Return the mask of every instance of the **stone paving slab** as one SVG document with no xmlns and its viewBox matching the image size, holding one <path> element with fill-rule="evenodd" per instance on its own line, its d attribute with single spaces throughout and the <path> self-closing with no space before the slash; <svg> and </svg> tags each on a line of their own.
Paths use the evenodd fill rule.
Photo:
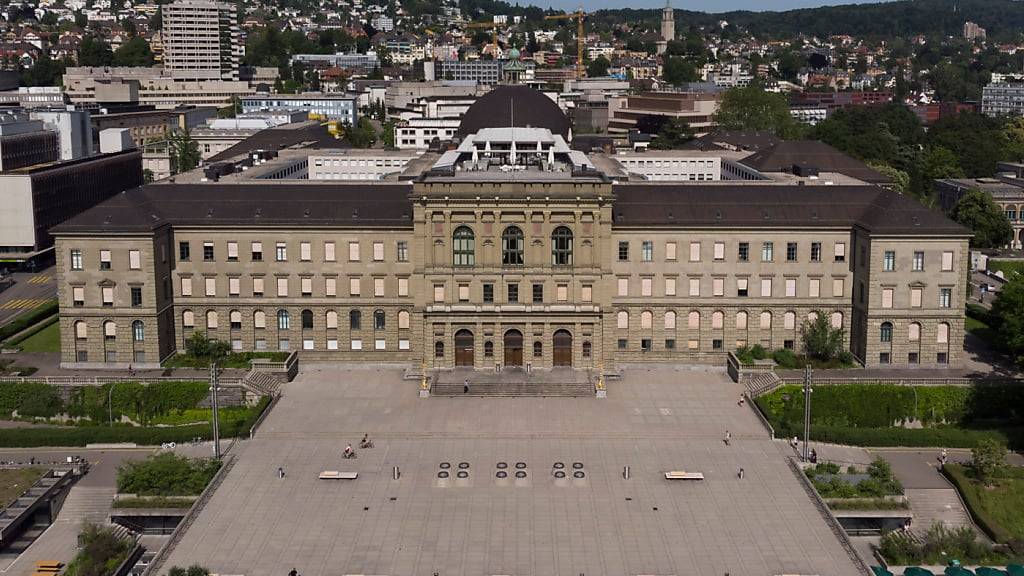
<svg viewBox="0 0 1024 576">
<path fill-rule="evenodd" d="M 349 574 L 406 575 L 557 575 L 722 574 L 739 575 L 812 574 L 843 576 L 859 573 L 782 458 L 784 446 L 770 441 L 749 408 L 735 406 L 740 389 L 719 373 L 679 372 L 670 369 L 630 372 L 610 387 L 609 398 L 416 398 L 416 383 L 402 382 L 400 370 L 353 370 L 312 368 L 286 386 L 284 396 L 254 440 L 237 446 L 238 462 L 163 566 L 201 564 L 218 574 L 281 575 L 294 567 L 305 576 Z M 498 462 L 526 462 L 527 479 L 499 482 L 494 476 Z M 469 462 L 469 479 L 438 482 L 439 463 Z M 347 441 L 355 445 L 365 431 L 376 440 L 376 449 L 360 451 L 357 460 L 340 460 L 340 452 Z M 552 464 L 583 462 L 584 480 L 555 481 Z M 677 469 L 700 471 L 707 477 L 703 482 L 666 482 L 662 472 Z M 360 472 L 356 481 L 318 481 L 316 475 L 327 468 Z M 400 466 L 401 479 L 392 480 L 392 466 Z M 625 465 L 632 467 L 630 480 L 621 477 Z M 731 446 L 722 441 L 727 427 L 732 435 Z M 276 478 L 279 465 L 287 471 L 284 479 Z"/>
</svg>

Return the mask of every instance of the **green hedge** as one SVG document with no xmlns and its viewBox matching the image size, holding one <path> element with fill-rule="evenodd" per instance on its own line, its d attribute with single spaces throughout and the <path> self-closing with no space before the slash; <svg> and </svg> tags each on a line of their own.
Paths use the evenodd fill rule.
<svg viewBox="0 0 1024 576">
<path fill-rule="evenodd" d="M 57 314 L 58 310 L 58 305 L 56 301 L 51 301 L 17 317 L 9 323 L 0 327 L 0 342 L 22 331 L 45 318 Z"/>
<path fill-rule="evenodd" d="M 59 318 L 56 314 L 40 322 L 30 330 L 4 343 L 8 346 L 17 346 L 29 338 L 37 334 L 41 331 L 54 324 L 59 322 Z"/>
<path fill-rule="evenodd" d="M 35 382 L 15 382 L 0 384 L 0 417 L 10 418 L 15 410 L 20 416 L 35 417 L 53 417 L 61 413 L 63 406 L 57 388 L 43 383 Z"/>
<path fill-rule="evenodd" d="M 106 422 L 111 417 L 108 402 L 111 387 L 113 386 L 112 406 L 115 419 L 124 414 L 139 422 L 147 423 L 158 417 L 175 411 L 179 413 L 194 407 L 207 397 L 209 384 L 199 381 L 168 381 L 148 384 L 134 382 L 122 382 L 100 386 L 83 386 L 75 388 L 71 393 L 69 401 L 64 402 L 60 395 L 59 387 L 39 382 L 0 383 L 0 417 L 10 418 L 15 410 L 20 416 L 49 418 L 65 412 L 72 417 L 85 417 L 97 422 Z"/>
<path fill-rule="evenodd" d="M 987 267 L 990 272 L 1000 271 L 1004 271 L 1004 276 L 1008 279 L 1012 278 L 1013 273 L 1024 274 L 1024 261 L 1018 260 L 997 260 L 989 259 L 988 262 Z"/>
<path fill-rule="evenodd" d="M 289 352 L 233 352 L 218 361 L 218 365 L 222 368 L 249 369 L 251 360 L 258 358 L 267 359 L 276 362 L 284 362 L 289 356 Z M 179 353 L 164 361 L 163 366 L 167 368 L 209 368 L 210 357 L 196 357 L 189 354 L 183 354 Z"/>
<path fill-rule="evenodd" d="M 141 498 L 122 498 L 114 501 L 112 507 L 116 509 L 145 509 L 150 508 L 157 509 L 161 508 L 182 509 L 190 508 L 193 504 L 195 500 L 189 499 L 171 498 L 163 497 L 145 497 Z"/>
<path fill-rule="evenodd" d="M 883 428 L 862 428 L 811 426 L 811 438 L 816 441 L 857 446 L 892 447 L 928 447 L 973 448 L 983 439 L 993 439 L 1002 443 L 1017 446 L 1024 443 L 1024 427 L 1008 430 L 971 430 L 952 427 L 912 429 L 895 427 Z M 782 436 L 800 436 L 798 429 L 792 428 Z"/>
<path fill-rule="evenodd" d="M 119 492 L 135 494 L 139 496 L 198 496 L 204 489 L 216 473 L 220 466 L 220 461 L 207 458 L 188 458 L 169 452 L 164 452 L 139 461 L 128 461 L 119 466 L 117 474 L 117 487 Z"/>
</svg>

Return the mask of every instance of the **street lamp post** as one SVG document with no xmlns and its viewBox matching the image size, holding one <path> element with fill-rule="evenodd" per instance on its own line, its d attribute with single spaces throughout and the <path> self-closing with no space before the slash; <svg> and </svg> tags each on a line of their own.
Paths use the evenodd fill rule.
<svg viewBox="0 0 1024 576">
<path fill-rule="evenodd" d="M 807 364 L 804 371 L 804 395 L 805 399 L 804 414 L 804 439 L 802 455 L 802 460 L 806 463 L 809 459 L 809 439 L 810 427 L 811 405 L 811 396 L 812 390 L 811 386 L 812 374 L 812 370 L 811 365 Z"/>
<path fill-rule="evenodd" d="M 212 408 L 213 434 L 215 458 L 219 460 L 221 456 L 219 432 L 218 397 L 218 368 L 215 360 L 210 363 L 210 378 L 212 397 Z"/>
<path fill-rule="evenodd" d="M 108 393 L 108 412 L 109 424 L 112 428 L 112 394 L 116 385 L 116 381 L 112 381 Z"/>
</svg>

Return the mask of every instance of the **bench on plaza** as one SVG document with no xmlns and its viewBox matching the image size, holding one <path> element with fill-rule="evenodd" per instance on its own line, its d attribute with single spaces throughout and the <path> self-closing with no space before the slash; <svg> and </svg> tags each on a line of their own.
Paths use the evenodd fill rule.
<svg viewBox="0 0 1024 576">
<path fill-rule="evenodd" d="M 354 480 L 358 478 L 358 472 L 323 471 L 319 475 L 318 479 L 333 480 Z"/>
<path fill-rule="evenodd" d="M 45 573 L 52 574 L 58 572 L 64 566 L 61 562 L 53 560 L 40 560 L 35 563 L 36 573 Z"/>
<path fill-rule="evenodd" d="M 665 472 L 665 478 L 668 480 L 704 480 L 704 474 L 697 472 L 673 471 Z"/>
</svg>

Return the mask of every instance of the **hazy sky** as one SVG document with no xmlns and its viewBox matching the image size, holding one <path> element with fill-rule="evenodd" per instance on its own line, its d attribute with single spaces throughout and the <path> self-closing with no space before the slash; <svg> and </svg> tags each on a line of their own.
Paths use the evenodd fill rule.
<svg viewBox="0 0 1024 576">
<path fill-rule="evenodd" d="M 865 0 L 672 0 L 673 7 L 683 9 L 712 12 L 722 12 L 734 10 L 784 10 L 796 8 L 813 7 L 825 5 L 869 3 Z M 642 8 L 663 7 L 665 0 L 584 0 L 583 5 L 585 10 L 595 10 L 603 8 L 618 8 L 623 7 Z M 568 9 L 575 8 L 580 5 L 580 0 L 518 0 L 522 4 L 532 4 L 545 8 L 549 6 L 558 9 Z M 888 0 L 874 0 L 875 2 Z"/>
</svg>

